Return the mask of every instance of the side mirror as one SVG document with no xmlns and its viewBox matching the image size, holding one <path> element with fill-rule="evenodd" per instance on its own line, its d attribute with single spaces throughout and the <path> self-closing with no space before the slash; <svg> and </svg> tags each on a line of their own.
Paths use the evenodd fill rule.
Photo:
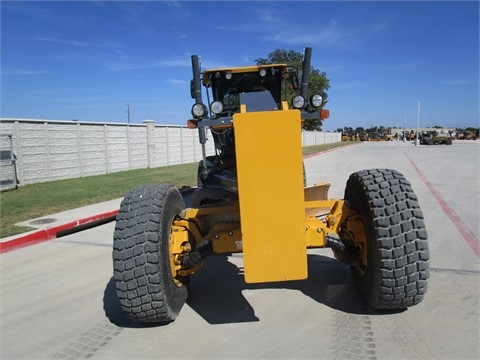
<svg viewBox="0 0 480 360">
<path fill-rule="evenodd" d="M 294 89 L 297 90 L 301 88 L 302 70 L 297 70 L 291 73 L 291 82 Z"/>
</svg>

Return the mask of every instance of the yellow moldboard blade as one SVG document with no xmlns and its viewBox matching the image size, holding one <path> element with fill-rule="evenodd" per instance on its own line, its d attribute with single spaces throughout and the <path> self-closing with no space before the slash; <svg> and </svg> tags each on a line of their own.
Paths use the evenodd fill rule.
<svg viewBox="0 0 480 360">
<path fill-rule="evenodd" d="M 233 123 L 234 127 L 242 238 L 243 246 L 245 282 L 250 283 L 295 280 L 307 278 L 307 258 L 305 234 L 305 214 L 301 138 L 301 123 L 300 112 L 296 110 L 235 113 Z"/>
</svg>

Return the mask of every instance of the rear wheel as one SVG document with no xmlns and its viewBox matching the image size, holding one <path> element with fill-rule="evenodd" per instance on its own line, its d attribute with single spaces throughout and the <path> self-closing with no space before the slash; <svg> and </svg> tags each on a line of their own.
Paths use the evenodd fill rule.
<svg viewBox="0 0 480 360">
<path fill-rule="evenodd" d="M 394 170 L 384 169 L 373 169 L 353 173 L 347 182 L 345 193 L 345 199 L 353 209 L 357 210 L 360 216 L 364 234 L 358 234 L 367 241 L 361 252 L 358 263 L 351 266 L 352 276 L 360 294 L 371 307 L 379 309 L 401 309 L 417 304 L 421 302 L 427 289 L 427 280 L 429 276 L 429 254 L 426 231 L 423 214 L 419 206 L 418 200 L 409 183 L 402 174 Z"/>
<path fill-rule="evenodd" d="M 182 196 L 173 185 L 162 185 L 144 185 L 130 191 L 122 202 L 116 223 L 113 245 L 113 268 L 117 294 L 123 311 L 130 319 L 140 322 L 168 322 L 175 319 L 185 302 L 188 294 L 186 286 L 188 279 L 172 275 L 171 232 L 172 223 L 175 218 L 184 208 Z"/>
</svg>

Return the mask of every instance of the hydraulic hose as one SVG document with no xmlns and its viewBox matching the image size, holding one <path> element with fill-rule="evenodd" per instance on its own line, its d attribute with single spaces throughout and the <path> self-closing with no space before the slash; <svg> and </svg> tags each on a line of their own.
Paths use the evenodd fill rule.
<svg viewBox="0 0 480 360">
<path fill-rule="evenodd" d="M 183 267 L 188 269 L 193 267 L 198 264 L 205 258 L 213 253 L 213 250 L 211 241 L 207 239 L 203 239 L 197 246 L 195 250 L 184 256 L 181 260 L 181 264 Z"/>
</svg>

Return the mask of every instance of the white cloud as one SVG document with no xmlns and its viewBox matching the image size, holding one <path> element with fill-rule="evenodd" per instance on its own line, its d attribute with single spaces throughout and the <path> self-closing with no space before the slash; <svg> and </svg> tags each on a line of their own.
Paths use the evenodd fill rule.
<svg viewBox="0 0 480 360">
<path fill-rule="evenodd" d="M 173 7 L 177 9 L 181 9 L 181 2 L 179 1 L 165 1 L 165 4 L 170 7 Z"/>
<path fill-rule="evenodd" d="M 189 84 L 189 82 L 183 79 L 169 79 L 168 82 L 170 84 L 178 86 L 184 86 Z"/>
<path fill-rule="evenodd" d="M 345 82 L 337 84 L 334 84 L 334 89 L 337 90 L 360 90 L 370 88 L 375 88 L 379 86 L 371 82 L 365 81 L 348 81 L 350 82 Z"/>
<path fill-rule="evenodd" d="M 3 68 L 1 72 L 3 76 L 14 76 L 35 75 L 40 75 L 49 74 L 50 72 L 51 71 L 39 70 L 21 69 Z"/>
<path fill-rule="evenodd" d="M 112 41 L 90 42 L 86 41 L 82 41 L 70 39 L 61 39 L 57 36 L 53 37 L 52 35 L 48 37 L 34 37 L 30 39 L 32 40 L 44 42 L 49 42 L 64 45 L 78 47 L 86 47 L 109 48 L 116 49 L 124 47 L 120 43 Z"/>
<path fill-rule="evenodd" d="M 136 70 L 140 70 L 158 68 L 181 67 L 191 67 L 191 61 L 189 58 L 179 59 L 156 61 L 147 63 L 125 63 L 109 64 L 108 69 L 113 71 Z"/>
<path fill-rule="evenodd" d="M 447 80 L 442 82 L 442 84 L 444 84 L 454 86 L 468 85 L 471 84 L 479 82 L 476 80 L 464 80 L 458 79 L 456 80 Z"/>
<path fill-rule="evenodd" d="M 315 29 L 311 29 L 308 31 L 292 28 L 287 28 L 283 27 L 283 30 L 272 36 L 266 36 L 279 43 L 293 45 L 320 44 L 326 46 L 335 46 L 347 39 L 353 34 L 353 30 L 345 29 L 341 29 L 335 20 L 331 20 L 327 25 L 322 28 Z"/>
</svg>

